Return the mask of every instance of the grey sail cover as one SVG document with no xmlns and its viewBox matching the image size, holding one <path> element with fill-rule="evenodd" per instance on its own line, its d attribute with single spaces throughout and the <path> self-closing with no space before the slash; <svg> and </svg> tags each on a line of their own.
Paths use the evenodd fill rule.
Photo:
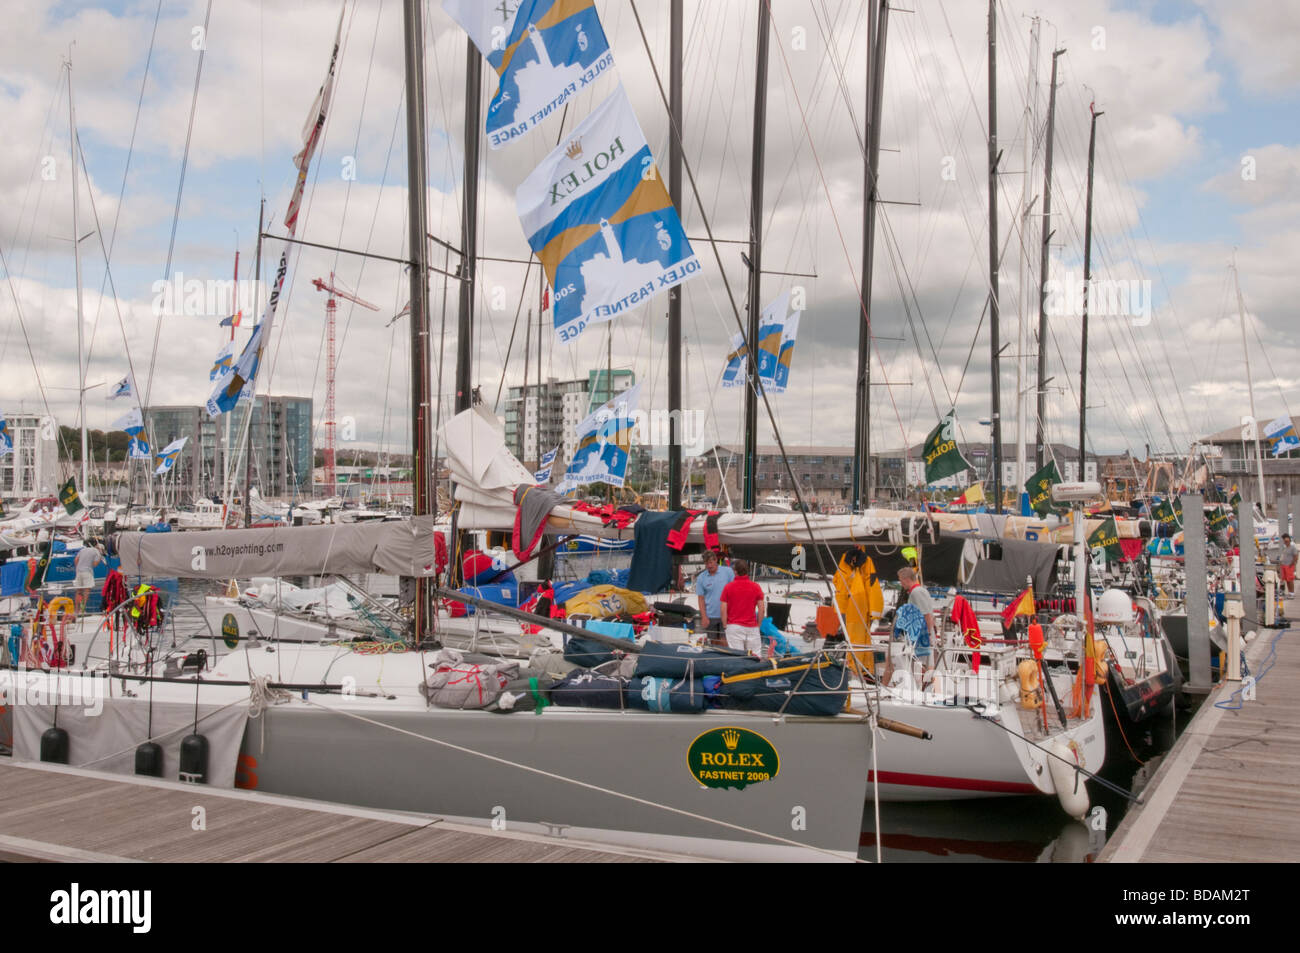
<svg viewBox="0 0 1300 953">
<path fill-rule="evenodd" d="M 151 575 L 217 579 L 332 574 L 377 573 L 404 576 L 433 576 L 435 559 L 434 516 L 419 516 L 408 520 L 314 526 L 160 533 L 124 532 L 117 537 L 122 573 L 129 575 Z"/>
</svg>

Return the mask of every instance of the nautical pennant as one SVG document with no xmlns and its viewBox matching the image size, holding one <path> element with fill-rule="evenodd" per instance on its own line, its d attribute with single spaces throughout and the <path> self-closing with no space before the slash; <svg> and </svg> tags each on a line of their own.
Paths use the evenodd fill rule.
<svg viewBox="0 0 1300 953">
<path fill-rule="evenodd" d="M 701 272 L 701 265 L 690 245 L 624 89 L 620 86 L 576 128 L 571 136 L 541 162 L 517 190 L 517 208 L 528 243 L 541 261 L 549 284 L 554 289 L 553 320 L 560 341 L 572 341 L 591 323 L 614 319 Z"/>
<path fill-rule="evenodd" d="M 637 384 L 616 395 L 587 417 L 577 428 L 578 445 L 567 468 L 561 488 L 564 492 L 569 488 L 597 483 L 605 483 L 618 487 L 623 486 L 630 452 L 632 430 L 635 425 L 634 415 L 637 411 L 641 385 Z"/>
<path fill-rule="evenodd" d="M 972 468 L 958 447 L 955 438 L 955 413 L 951 410 L 936 426 L 927 437 L 923 447 L 923 455 L 925 466 L 925 479 L 927 483 L 933 483 Z"/>
<path fill-rule="evenodd" d="M 592 0 L 516 0 L 512 3 L 468 0 L 445 0 L 443 9 L 463 27 L 500 79 L 498 89 L 487 109 L 485 129 L 490 146 L 495 150 L 525 135 L 551 115 L 559 113 L 574 94 L 591 86 L 597 77 L 613 68 L 613 56 Z"/>
<path fill-rule="evenodd" d="M 168 444 L 158 455 L 160 462 L 155 471 L 156 475 L 162 475 L 172 469 L 188 440 L 188 436 L 184 436 Z"/>
</svg>

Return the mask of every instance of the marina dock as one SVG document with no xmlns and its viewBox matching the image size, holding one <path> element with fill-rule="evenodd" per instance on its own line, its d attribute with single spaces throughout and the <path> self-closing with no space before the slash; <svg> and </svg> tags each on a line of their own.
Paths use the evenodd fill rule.
<svg viewBox="0 0 1300 953">
<path fill-rule="evenodd" d="M 0 761 L 0 862 L 311 862 L 611 863 L 696 860 L 667 853 L 609 846 L 449 822 L 437 817 L 385 812 L 238 790 L 222 790 L 148 778 L 114 777 L 62 766 L 7 763 Z M 195 829 L 201 816 L 203 829 Z"/>
<path fill-rule="evenodd" d="M 1300 859 L 1300 824 L 1293 804 L 1294 792 L 1300 785 L 1300 629 L 1261 629 L 1246 651 L 1249 670 L 1258 680 L 1253 699 L 1244 699 L 1240 683 L 1221 683 L 1211 692 L 1145 790 L 1140 805 L 1133 805 L 1099 857 L 1099 862 L 1158 862 L 1175 863 L 1289 861 Z M 1300 599 L 1286 603 L 1286 619 L 1300 619 Z"/>
</svg>

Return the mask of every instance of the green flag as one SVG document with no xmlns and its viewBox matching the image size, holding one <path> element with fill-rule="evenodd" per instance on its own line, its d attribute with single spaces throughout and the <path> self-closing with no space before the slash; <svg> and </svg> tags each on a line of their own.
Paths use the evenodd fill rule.
<svg viewBox="0 0 1300 953">
<path fill-rule="evenodd" d="M 40 553 L 36 562 L 31 568 L 27 582 L 26 589 L 33 594 L 43 586 L 53 552 L 53 535 L 50 539 L 41 545 Z"/>
<path fill-rule="evenodd" d="M 1055 485 L 1062 482 L 1055 461 L 1050 461 L 1025 482 L 1025 488 L 1028 498 L 1030 507 L 1040 516 L 1045 516 L 1058 508 L 1052 499 L 1051 488 Z"/>
<path fill-rule="evenodd" d="M 955 441 L 955 414 L 951 411 L 938 424 L 928 436 L 923 447 L 926 483 L 933 483 L 970 469 L 971 465 L 962 455 Z"/>
<path fill-rule="evenodd" d="M 1241 503 L 1242 497 L 1236 485 L 1233 488 L 1233 493 L 1229 501 L 1230 505 L 1235 508 Z"/>
<path fill-rule="evenodd" d="M 1207 529 L 1210 534 L 1222 541 L 1226 534 L 1230 528 L 1231 520 L 1231 512 L 1221 507 L 1209 516 Z"/>
<path fill-rule="evenodd" d="M 64 506 L 68 515 L 72 515 L 85 508 L 76 489 L 75 477 L 71 477 L 59 490 L 59 499 Z"/>
<path fill-rule="evenodd" d="M 1162 525 L 1171 526 L 1177 529 L 1183 526 L 1183 514 L 1181 500 L 1163 500 L 1152 509 L 1151 518 Z"/>
<path fill-rule="evenodd" d="M 1106 563 L 1122 560 L 1123 554 L 1118 535 L 1118 530 L 1113 516 L 1107 518 L 1088 538 L 1087 542 L 1090 549 L 1103 549 Z"/>
</svg>

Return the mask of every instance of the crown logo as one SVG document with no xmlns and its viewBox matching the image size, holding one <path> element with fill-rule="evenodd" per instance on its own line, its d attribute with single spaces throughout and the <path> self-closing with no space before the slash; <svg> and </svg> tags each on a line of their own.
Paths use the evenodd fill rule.
<svg viewBox="0 0 1300 953">
<path fill-rule="evenodd" d="M 727 729 L 722 732 L 722 737 L 725 747 L 729 750 L 734 750 L 737 748 L 740 738 L 739 732 L 733 729 Z"/>
<path fill-rule="evenodd" d="M 577 160 L 582 154 L 581 140 L 578 137 L 571 141 L 566 150 L 566 155 L 571 159 Z"/>
</svg>

